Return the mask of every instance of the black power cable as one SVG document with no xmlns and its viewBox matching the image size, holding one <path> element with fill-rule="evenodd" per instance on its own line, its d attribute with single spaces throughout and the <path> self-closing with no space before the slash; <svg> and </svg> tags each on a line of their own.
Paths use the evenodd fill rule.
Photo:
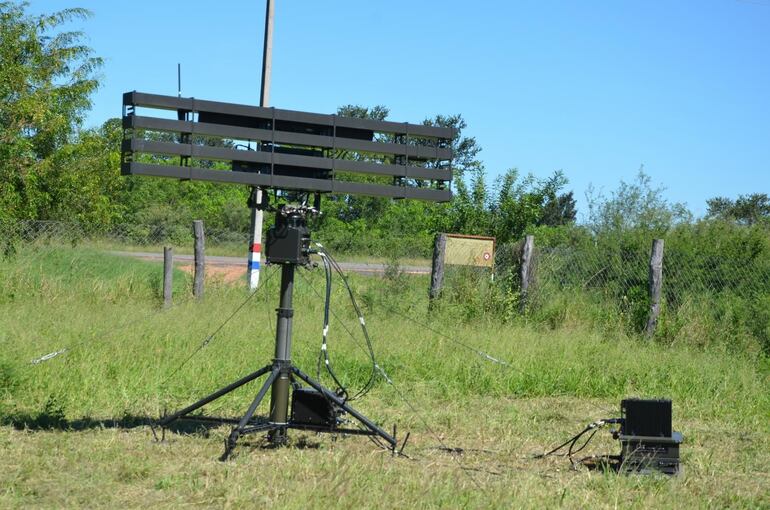
<svg viewBox="0 0 770 510">
<path fill-rule="evenodd" d="M 576 464 L 573 459 L 573 455 L 583 450 L 593 438 L 600 428 L 610 424 L 615 424 L 624 422 L 622 418 L 612 418 L 599 420 L 588 425 L 577 434 L 563 443 L 546 453 L 542 454 L 534 455 L 533 458 L 544 458 L 553 455 L 560 455 L 568 457 L 573 468 L 576 468 Z M 574 449 L 580 438 L 591 431 L 589 436 L 577 450 Z M 558 452 L 569 445 L 567 453 L 558 454 Z"/>
<path fill-rule="evenodd" d="M 421 413 L 400 390 L 377 362 L 362 312 L 356 300 L 353 292 L 342 269 L 336 261 L 320 243 L 316 243 L 319 250 L 319 255 L 326 256 L 344 283 L 354 309 L 357 314 L 372 362 L 372 373 L 364 388 L 351 398 L 359 398 L 366 394 L 373 387 L 377 374 L 381 375 L 387 384 L 391 386 L 398 397 L 421 422 L 427 431 L 441 446 L 445 451 L 453 451 L 433 429 Z M 453 455 L 452 459 L 460 470 L 467 476 L 477 489 L 482 490 L 480 483 L 470 474 L 471 468 L 464 466 L 457 456 Z M 394 451 L 390 447 L 373 438 L 373 443 L 388 451 Z M 399 452 L 400 456 L 408 457 Z M 352 337 L 352 332 L 347 330 Z"/>
<path fill-rule="evenodd" d="M 331 364 L 328 349 L 327 340 L 329 328 L 329 321 L 332 281 L 331 267 L 327 255 L 323 252 L 319 252 L 323 262 L 325 274 L 326 283 L 324 301 L 324 310 L 322 336 L 322 342 L 317 362 L 317 377 L 320 381 L 321 373 L 321 366 L 322 362 L 338 388 L 338 392 L 344 400 L 349 400 L 348 391 L 340 381 L 334 371 Z"/>
<path fill-rule="evenodd" d="M 337 320 L 339 324 L 351 338 L 356 346 L 357 347 L 368 356 L 369 354 L 367 350 L 358 340 L 350 329 L 335 311 L 330 306 L 330 313 L 333 318 Z M 302 273 L 298 273 L 303 280 L 318 298 L 322 300 L 324 299 L 324 296 L 316 289 L 311 280 L 305 277 Z"/>
<path fill-rule="evenodd" d="M 354 395 L 348 398 L 348 400 L 355 400 L 364 396 L 369 392 L 376 382 L 377 373 L 379 369 L 363 314 L 355 298 L 353 291 L 343 270 L 331 254 L 319 243 L 315 243 L 318 248 L 318 252 L 324 260 L 324 262 L 328 261 L 337 273 L 342 281 L 358 318 L 371 362 L 371 370 L 369 378 L 362 388 Z"/>
</svg>

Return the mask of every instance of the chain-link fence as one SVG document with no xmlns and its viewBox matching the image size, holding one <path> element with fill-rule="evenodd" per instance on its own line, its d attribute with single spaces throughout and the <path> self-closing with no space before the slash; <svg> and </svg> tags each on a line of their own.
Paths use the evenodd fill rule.
<svg viewBox="0 0 770 510">
<path fill-rule="evenodd" d="M 523 319 L 555 327 L 573 322 L 587 322 L 606 328 L 620 328 L 632 332 L 643 332 L 650 316 L 650 239 L 629 243 L 598 243 L 576 246 L 539 246 L 536 238 L 529 266 L 526 292 L 522 291 L 522 242 L 498 245 L 496 249 L 494 279 L 488 269 L 463 267 L 448 268 L 442 301 L 467 318 L 483 315 L 493 315 L 501 320 Z M 673 342 L 683 340 L 700 345 L 718 342 L 750 350 L 757 346 L 770 354 L 770 251 L 768 242 L 759 247 L 742 238 L 735 242 L 717 241 L 702 236 L 696 240 L 666 239 L 664 250 L 659 318 L 654 332 L 655 336 Z M 111 251 L 162 251 L 162 246 L 174 246 L 176 253 L 192 253 L 194 240 L 192 226 L 120 224 L 103 229 L 75 222 L 21 221 L 0 225 L 0 247 L 6 255 L 19 246 L 33 244 L 83 245 Z M 365 259 L 402 260 L 414 259 L 417 264 L 428 267 L 432 240 L 427 236 L 360 236 L 329 233 L 321 240 L 331 249 Z M 249 234 L 206 227 L 206 253 L 213 255 L 245 256 Z"/>
<path fill-rule="evenodd" d="M 770 354 L 770 252 L 715 242 L 705 237 L 696 242 L 685 243 L 675 238 L 664 245 L 659 306 L 660 315 L 653 331 L 648 327 L 653 301 L 650 277 L 652 239 L 627 246 L 597 243 L 590 246 L 562 246 L 538 248 L 536 243 L 529 265 L 527 286 L 522 283 L 522 242 L 500 247 L 496 254 L 496 270 L 503 292 L 497 296 L 510 306 L 509 314 L 555 325 L 571 321 L 591 321 L 603 325 L 635 332 L 647 331 L 671 342 L 682 340 L 699 345 L 722 343 L 745 350 L 759 348 Z"/>
<path fill-rule="evenodd" d="M 6 253 L 13 250 L 15 246 L 34 243 L 43 244 L 84 245 L 113 250 L 162 252 L 163 246 L 172 246 L 177 253 L 192 253 L 194 240 L 192 221 L 187 225 L 166 223 L 152 224 L 138 224 L 132 223 L 116 224 L 106 227 L 74 222 L 46 221 L 18 221 L 0 224 L 0 249 Z M 363 258 L 427 260 L 430 256 L 433 238 L 428 234 L 416 235 L 401 235 L 395 234 L 379 235 L 369 232 L 354 233 L 337 231 L 322 231 L 314 232 L 313 237 L 334 252 Z M 245 257 L 249 246 L 249 232 L 215 228 L 205 225 L 205 241 L 207 254 Z"/>
<path fill-rule="evenodd" d="M 147 225 L 137 224 L 117 224 L 107 227 L 101 227 L 75 222 L 43 221 L 20 221 L 0 225 L 0 233 L 6 241 L 25 244 L 34 243 L 91 244 L 124 248 L 132 247 L 143 248 L 162 246 L 166 245 L 184 249 L 191 249 L 194 239 L 191 222 L 190 226 Z M 248 238 L 247 233 L 213 229 L 206 229 L 207 244 L 224 247 L 230 245 L 242 249 L 247 246 Z"/>
<path fill-rule="evenodd" d="M 546 299 L 549 293 L 568 291 L 598 291 L 607 296 L 613 296 L 617 299 L 627 299 L 640 295 L 648 297 L 649 281 L 650 251 L 643 248 L 613 252 L 597 249 L 581 249 L 557 247 L 536 250 L 533 289 L 541 300 Z M 711 257 L 702 257 L 667 247 L 664 252 L 663 267 L 663 299 L 668 306 L 674 308 L 682 306 L 690 296 L 702 294 L 719 295 L 732 295 L 748 299 L 753 299 L 770 292 L 770 259 L 755 258 L 741 261 L 717 260 Z"/>
</svg>

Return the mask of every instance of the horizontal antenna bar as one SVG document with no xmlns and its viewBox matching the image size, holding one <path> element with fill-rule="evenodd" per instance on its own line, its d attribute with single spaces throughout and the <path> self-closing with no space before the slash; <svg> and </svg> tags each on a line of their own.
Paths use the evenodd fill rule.
<svg viewBox="0 0 770 510">
<path fill-rule="evenodd" d="M 452 154 L 451 149 L 440 147 L 431 147 L 379 142 L 357 139 L 298 133 L 289 131 L 270 130 L 201 122 L 183 121 L 142 116 L 131 115 L 124 117 L 123 128 L 140 129 L 173 132 L 222 137 L 244 140 L 252 140 L 327 148 L 332 148 L 381 154 L 402 155 L 417 160 L 450 160 Z"/>
<path fill-rule="evenodd" d="M 123 141 L 122 151 L 184 156 L 203 159 L 229 161 L 236 161 L 302 167 L 323 170 L 335 170 L 378 175 L 384 175 L 408 178 L 449 181 L 452 175 L 450 168 L 429 168 L 401 165 L 374 163 L 363 161 L 339 159 L 335 159 L 260 151 L 238 150 L 229 148 L 138 139 L 128 139 Z"/>
<path fill-rule="evenodd" d="M 368 119 L 363 119 L 331 115 L 220 102 L 172 96 L 157 95 L 134 91 L 123 93 L 123 106 L 133 106 L 172 110 L 184 110 L 192 112 L 208 112 L 242 116 L 258 119 L 272 119 L 313 124 L 330 127 L 335 126 L 367 130 L 385 133 L 451 140 L 455 135 L 455 130 L 450 128 Z"/>
<path fill-rule="evenodd" d="M 276 175 L 246 172 L 206 169 L 194 167 L 149 164 L 134 162 L 124 162 L 121 167 L 123 175 L 140 175 L 173 178 L 187 180 L 197 180 L 264 187 L 264 188 L 287 189 L 373 196 L 443 202 L 450 201 L 451 191 L 417 187 L 395 186 L 339 180 L 306 178 L 284 175 Z"/>
</svg>

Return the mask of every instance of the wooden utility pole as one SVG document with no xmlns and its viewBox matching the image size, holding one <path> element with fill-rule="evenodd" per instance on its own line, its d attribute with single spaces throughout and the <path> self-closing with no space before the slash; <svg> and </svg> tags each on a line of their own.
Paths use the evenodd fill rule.
<svg viewBox="0 0 770 510">
<path fill-rule="evenodd" d="M 651 337 L 655 331 L 660 313 L 660 301 L 662 288 L 664 239 L 653 239 L 649 265 L 649 286 L 650 308 L 647 324 L 645 330 L 646 337 Z"/>
<path fill-rule="evenodd" d="M 169 308 L 172 304 L 173 271 L 173 252 L 171 247 L 164 247 L 164 267 L 163 292 L 164 308 Z"/>
<path fill-rule="evenodd" d="M 444 274 L 444 265 L 447 235 L 443 233 L 438 233 L 435 238 L 432 263 L 431 282 L 429 293 L 429 297 L 431 301 L 439 297 L 443 286 Z"/>
<path fill-rule="evenodd" d="M 525 313 L 527 305 L 529 289 L 532 277 L 532 267 L 534 247 L 534 236 L 528 234 L 525 238 L 524 245 L 522 249 L 520 272 L 520 312 Z"/>
<path fill-rule="evenodd" d="M 254 207 L 262 203 L 262 190 L 256 187 L 253 194 L 254 202 L 251 211 L 251 237 L 249 247 L 249 258 L 247 274 L 248 285 L 250 290 L 255 290 L 258 286 L 260 270 L 261 246 L 263 219 L 263 211 Z M 269 97 L 272 62 L 272 50 L 274 7 L 274 0 L 266 0 L 265 28 L 264 35 L 260 100 L 260 107 L 267 107 L 269 103 Z"/>
<path fill-rule="evenodd" d="M 195 240 L 194 243 L 194 278 L 193 293 L 196 298 L 200 299 L 203 297 L 205 265 L 204 242 L 204 228 L 202 220 L 194 220 L 193 224 L 193 228 Z"/>
</svg>

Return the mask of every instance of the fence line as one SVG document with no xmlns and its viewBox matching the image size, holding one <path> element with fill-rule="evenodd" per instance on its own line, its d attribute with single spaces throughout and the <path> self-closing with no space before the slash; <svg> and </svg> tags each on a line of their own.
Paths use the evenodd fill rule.
<svg viewBox="0 0 770 510">
<path fill-rule="evenodd" d="M 24 220 L 15 222 L 0 223 L 0 248 L 8 248 L 8 244 L 14 242 L 28 243 L 41 242 L 68 244 L 96 243 L 102 245 L 112 246 L 116 249 L 133 249 L 152 248 L 160 252 L 164 246 L 172 246 L 180 253 L 191 253 L 195 238 L 189 224 L 184 225 L 123 223 L 104 227 L 75 222 Z M 386 258 L 413 258 L 430 259 L 432 237 L 426 233 L 418 236 L 395 234 L 383 236 L 352 235 L 336 231 L 328 232 L 319 231 L 314 233 L 316 239 L 335 252 Z M 249 232 L 215 228 L 206 224 L 206 247 L 216 250 L 216 254 L 229 254 L 247 257 L 250 237 Z"/>
<path fill-rule="evenodd" d="M 667 241 L 664 256 L 661 241 L 658 253 L 651 239 L 633 244 L 573 246 L 544 246 L 535 239 L 496 245 L 494 283 L 483 283 L 476 272 L 490 272 L 480 268 L 463 280 L 462 272 L 453 266 L 444 268 L 445 276 L 433 286 L 432 297 L 437 298 L 442 284 L 440 301 L 484 309 L 506 318 L 524 316 L 534 320 L 552 320 L 560 312 L 558 308 L 579 300 L 601 305 L 601 313 L 633 326 L 640 332 L 670 334 L 672 328 L 690 328 L 696 336 L 698 328 L 715 327 L 727 335 L 742 335 L 760 340 L 770 353 L 770 254 L 726 243 L 713 244 L 705 237 L 692 244 L 683 245 Z M 164 246 L 173 247 L 178 253 L 191 252 L 195 238 L 189 225 L 180 229 L 149 225 L 116 225 L 105 230 L 82 224 L 48 221 L 22 221 L 11 224 L 0 224 L 0 253 L 14 244 L 37 243 L 69 244 L 94 243 L 97 247 L 114 250 L 130 249 L 162 251 Z M 206 248 L 217 254 L 247 255 L 248 233 L 223 231 L 206 227 Z M 422 245 L 423 239 L 394 236 L 380 241 L 384 245 L 412 246 L 421 256 L 433 247 L 432 238 Z M 372 245 L 370 251 L 352 251 L 363 256 L 404 255 L 404 251 L 384 253 Z M 481 296 L 484 286 L 491 289 L 489 295 Z"/>
</svg>

